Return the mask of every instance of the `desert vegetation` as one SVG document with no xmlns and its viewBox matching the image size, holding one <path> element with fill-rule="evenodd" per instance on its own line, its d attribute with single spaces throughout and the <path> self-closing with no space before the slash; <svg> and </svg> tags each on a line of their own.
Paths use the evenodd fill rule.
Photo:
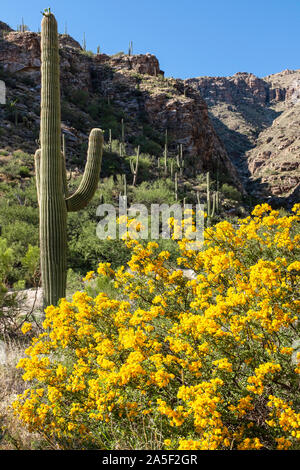
<svg viewBox="0 0 300 470">
<path fill-rule="evenodd" d="M 172 143 L 167 129 L 161 135 L 144 121 L 140 136 L 127 135 L 126 116 L 104 98 L 91 102 L 89 93 L 82 89 L 74 93 L 64 90 L 65 101 L 60 99 L 57 23 L 49 9 L 44 14 L 42 25 L 42 72 L 41 129 L 37 143 L 41 147 L 34 155 L 8 146 L 0 150 L 0 394 L 0 449 L 205 450 L 300 450 L 300 411 L 299 384 L 300 362 L 299 299 L 300 203 L 289 211 L 251 200 L 221 170 L 192 172 L 182 144 L 170 152 Z M 98 239 L 96 232 L 99 203 L 110 204 L 118 210 L 120 196 L 149 208 L 154 204 L 180 204 L 186 216 L 180 225 L 174 216 L 169 218 L 171 239 L 140 238 L 141 224 L 133 217 L 118 218 L 130 229 L 122 239 Z M 60 117 L 80 128 L 83 114 L 74 113 L 74 105 L 91 118 L 84 126 L 100 121 L 104 127 L 91 130 L 85 172 L 73 164 L 68 168 L 66 134 L 62 134 Z M 197 211 L 203 213 L 205 222 L 204 239 L 192 250 L 189 236 L 195 231 Z M 13 126 L 17 127 L 19 116 L 14 103 L 9 103 L 5 111 Z M 33 292 L 33 304 L 27 308 L 26 294 Z M 38 306 L 38 296 L 42 287 L 43 299 Z"/>
</svg>

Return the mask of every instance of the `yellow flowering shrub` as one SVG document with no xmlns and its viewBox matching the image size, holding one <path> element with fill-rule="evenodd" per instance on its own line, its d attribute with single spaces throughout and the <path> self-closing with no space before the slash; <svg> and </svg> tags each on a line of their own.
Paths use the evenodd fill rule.
<svg viewBox="0 0 300 470">
<path fill-rule="evenodd" d="M 197 251 L 189 250 L 188 240 L 179 240 L 180 254 L 177 266 L 171 266 L 168 251 L 160 251 L 157 243 L 132 239 L 125 242 L 132 251 L 129 270 L 124 267 L 114 271 L 109 264 L 100 263 L 98 273 L 88 273 L 86 281 L 97 276 L 108 276 L 119 293 L 118 300 L 100 292 L 94 297 L 85 292 L 76 292 L 71 302 L 62 299 L 59 305 L 47 307 L 43 333 L 35 339 L 17 366 L 24 369 L 24 379 L 30 386 L 13 404 L 16 414 L 32 430 L 41 432 L 64 448 L 90 448 L 113 449 L 123 448 L 208 449 L 300 449 L 300 400 L 299 309 L 299 240 L 300 205 L 295 205 L 293 214 L 284 217 L 265 204 L 255 208 L 251 217 L 240 220 L 238 229 L 226 221 L 206 229 L 203 250 Z M 196 274 L 195 280 L 185 277 L 183 268 L 193 269 Z"/>
</svg>

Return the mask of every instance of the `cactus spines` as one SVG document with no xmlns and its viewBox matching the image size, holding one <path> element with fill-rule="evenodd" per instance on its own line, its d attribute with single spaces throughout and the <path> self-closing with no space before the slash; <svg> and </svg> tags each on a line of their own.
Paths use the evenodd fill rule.
<svg viewBox="0 0 300 470">
<path fill-rule="evenodd" d="M 56 305 L 59 299 L 65 297 L 66 283 L 67 222 L 67 211 L 77 210 L 85 206 L 94 194 L 100 171 L 102 152 L 103 138 L 101 129 L 93 129 L 90 136 L 88 158 L 83 178 L 78 190 L 72 195 L 66 198 L 64 162 L 64 153 L 61 149 L 61 124 L 59 58 L 57 23 L 53 14 L 49 11 L 44 11 L 42 23 L 41 42 L 41 124 L 40 135 L 41 149 L 35 153 L 37 189 L 39 203 L 41 268 L 44 302 L 45 307 L 52 304 Z"/>
</svg>

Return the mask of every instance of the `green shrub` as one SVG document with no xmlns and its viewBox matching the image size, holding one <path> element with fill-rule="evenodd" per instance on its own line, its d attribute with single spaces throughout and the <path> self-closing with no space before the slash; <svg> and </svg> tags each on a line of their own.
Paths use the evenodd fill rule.
<svg viewBox="0 0 300 470">
<path fill-rule="evenodd" d="M 221 188 L 221 193 L 223 193 L 226 198 L 231 199 L 237 201 L 241 201 L 242 197 L 240 192 L 234 187 L 226 183 L 224 183 Z"/>
<path fill-rule="evenodd" d="M 25 166 L 21 166 L 19 169 L 19 175 L 23 178 L 31 176 L 31 172 L 29 168 Z"/>
<path fill-rule="evenodd" d="M 153 182 L 142 182 L 138 187 L 134 188 L 133 194 L 133 198 L 134 202 L 144 204 L 148 206 L 152 204 L 171 204 L 175 202 L 174 187 L 174 182 L 169 179 L 164 180 L 157 180 Z"/>
</svg>

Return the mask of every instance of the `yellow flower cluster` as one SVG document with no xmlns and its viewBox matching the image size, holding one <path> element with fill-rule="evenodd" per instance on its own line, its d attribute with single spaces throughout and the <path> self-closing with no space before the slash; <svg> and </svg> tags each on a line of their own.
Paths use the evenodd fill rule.
<svg viewBox="0 0 300 470">
<path fill-rule="evenodd" d="M 156 441 L 166 448 L 189 449 L 298 449 L 300 445 L 300 429 L 299 364 L 295 364 L 296 346 L 299 335 L 300 282 L 299 269 L 299 235 L 300 205 L 296 205 L 291 215 L 282 216 L 267 205 L 256 206 L 251 216 L 239 221 L 240 225 L 236 230 L 227 220 L 206 229 L 204 245 L 200 251 L 190 250 L 187 238 L 179 241 L 180 255 L 175 263 L 168 251 L 160 249 L 157 242 L 144 243 L 135 239 L 124 241 L 133 253 L 127 271 L 124 266 L 114 271 L 109 264 L 99 263 L 97 275 L 109 277 L 120 294 L 117 301 L 100 292 L 95 298 L 84 292 L 76 292 L 70 302 L 62 298 L 59 305 L 47 307 L 43 333 L 35 339 L 18 366 L 24 369 L 24 378 L 31 386 L 14 403 L 15 412 L 30 429 L 44 433 L 64 448 L 76 444 L 83 448 L 113 448 L 134 432 L 141 448 L 156 434 Z M 195 272 L 195 279 L 186 279 L 182 266 Z M 85 279 L 92 279 L 96 274 L 90 271 Z M 30 329 L 29 325 L 24 325 L 24 333 Z"/>
</svg>

